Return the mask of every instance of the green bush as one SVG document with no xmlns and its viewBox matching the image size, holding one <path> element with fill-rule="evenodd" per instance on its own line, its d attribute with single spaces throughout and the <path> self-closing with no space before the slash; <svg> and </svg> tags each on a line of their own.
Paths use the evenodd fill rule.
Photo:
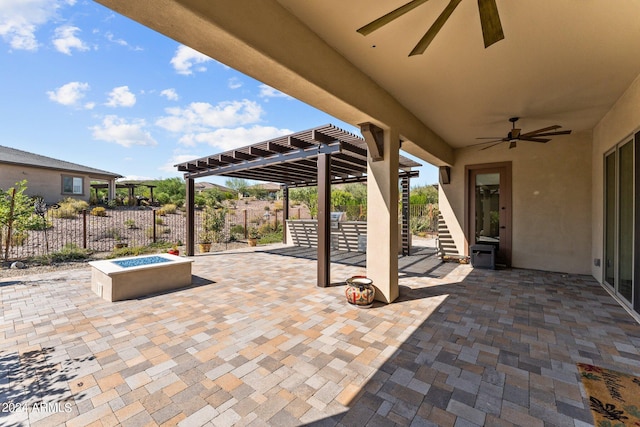
<svg viewBox="0 0 640 427">
<path fill-rule="evenodd" d="M 279 231 L 271 232 L 267 234 L 262 235 L 258 241 L 259 244 L 266 244 L 282 242 L 283 238 L 283 235 L 281 230 Z"/>
<path fill-rule="evenodd" d="M 44 219 L 37 215 L 34 214 L 25 220 L 24 225 L 25 230 L 44 230 L 52 227 L 53 226 L 52 222 L 48 219 Z"/>
</svg>

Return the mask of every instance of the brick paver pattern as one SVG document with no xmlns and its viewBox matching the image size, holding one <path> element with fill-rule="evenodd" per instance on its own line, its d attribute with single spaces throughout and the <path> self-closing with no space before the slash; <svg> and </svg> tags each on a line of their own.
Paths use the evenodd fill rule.
<svg viewBox="0 0 640 427">
<path fill-rule="evenodd" d="M 149 425 L 214 426 L 248 425 L 291 426 L 300 425 L 355 426 L 372 425 L 459 426 L 590 426 L 593 422 L 575 363 L 585 362 L 640 375 L 640 325 L 591 277 L 515 269 L 482 270 L 466 265 L 446 264 L 423 275 L 407 274 L 400 277 L 401 297 L 389 306 L 377 302 L 372 309 L 358 309 L 347 305 L 343 286 L 316 288 L 316 262 L 308 259 L 277 255 L 260 248 L 196 256 L 193 268 L 194 286 L 174 292 L 110 304 L 91 293 L 89 268 L 0 280 L 0 403 L 0 425 L 66 426 L 145 426 Z M 362 267 L 332 264 L 332 280 L 338 284 L 353 275 L 366 273 Z"/>
</svg>

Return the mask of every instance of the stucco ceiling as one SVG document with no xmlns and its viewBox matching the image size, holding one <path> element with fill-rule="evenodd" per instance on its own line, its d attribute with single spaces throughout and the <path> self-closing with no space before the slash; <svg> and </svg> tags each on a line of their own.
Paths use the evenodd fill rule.
<svg viewBox="0 0 640 427">
<path fill-rule="evenodd" d="M 96 0 L 212 57 L 355 125 L 369 120 L 387 125 L 398 125 L 402 137 L 433 155 L 426 160 L 452 160 L 450 148 L 478 143 L 477 137 L 504 137 L 510 128 L 509 117 L 522 117 L 517 126 L 524 132 L 556 124 L 575 131 L 591 130 L 640 73 L 640 1 L 580 0 L 496 0 L 505 38 L 489 47 L 484 47 L 477 1 L 463 0 L 423 54 L 409 57 L 409 53 L 450 1 L 430 0 L 367 36 L 356 33 L 358 28 L 406 3 L 409 0 L 303 0 L 220 1 L 204 0 L 157 0 L 153 2 L 131 2 L 123 0 Z"/>
<path fill-rule="evenodd" d="M 505 136 L 511 125 L 507 118 L 514 116 L 522 117 L 519 124 L 523 132 L 554 124 L 576 131 L 592 129 L 640 72 L 640 1 L 613 2 L 606 0 L 496 0 L 506 38 L 485 49 L 483 41 L 477 2 L 464 0 L 455 10 L 423 55 L 408 57 L 409 53 L 449 2 L 449 0 L 430 0 L 366 37 L 356 33 L 358 28 L 409 1 L 329 0 L 317 1 L 277 0 L 287 9 L 301 20 L 323 39 L 388 91 L 449 144 L 456 147 L 477 143 L 476 136 Z"/>
</svg>

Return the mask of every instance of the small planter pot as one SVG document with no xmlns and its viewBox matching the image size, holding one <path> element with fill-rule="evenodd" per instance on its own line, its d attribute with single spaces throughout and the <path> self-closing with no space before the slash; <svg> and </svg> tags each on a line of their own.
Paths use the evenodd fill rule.
<svg viewBox="0 0 640 427">
<path fill-rule="evenodd" d="M 179 250 L 177 249 L 169 249 L 167 253 L 172 255 L 179 256 Z"/>
<path fill-rule="evenodd" d="M 375 289 L 372 284 L 372 280 L 364 276 L 354 276 L 346 280 L 347 287 L 345 293 L 348 303 L 361 308 L 369 308 L 373 305 L 375 293 Z"/>
<path fill-rule="evenodd" d="M 211 243 L 200 243 L 199 245 L 199 249 L 201 253 L 206 253 L 210 252 L 211 247 Z"/>
<path fill-rule="evenodd" d="M 252 247 L 258 246 L 257 245 L 257 239 L 255 238 L 248 238 L 248 245 Z"/>
</svg>

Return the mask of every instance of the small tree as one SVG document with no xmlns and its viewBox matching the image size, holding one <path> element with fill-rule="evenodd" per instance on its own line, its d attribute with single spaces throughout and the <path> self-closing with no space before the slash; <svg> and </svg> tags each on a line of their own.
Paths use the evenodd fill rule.
<svg viewBox="0 0 640 427">
<path fill-rule="evenodd" d="M 201 239 L 206 238 L 213 242 L 219 243 L 223 241 L 223 231 L 225 224 L 227 209 L 225 208 L 215 208 L 208 206 L 203 209 L 203 217 Z"/>
<path fill-rule="evenodd" d="M 13 231 L 21 232 L 26 230 L 33 211 L 33 202 L 24 192 L 27 187 L 27 181 L 25 180 L 16 183 L 14 187 L 10 188 L 6 191 L 0 189 L 0 238 L 0 252 L 2 249 L 2 240 L 4 240 L 4 260 L 8 260 L 9 251 L 12 245 L 12 241 L 11 236 Z"/>
</svg>

